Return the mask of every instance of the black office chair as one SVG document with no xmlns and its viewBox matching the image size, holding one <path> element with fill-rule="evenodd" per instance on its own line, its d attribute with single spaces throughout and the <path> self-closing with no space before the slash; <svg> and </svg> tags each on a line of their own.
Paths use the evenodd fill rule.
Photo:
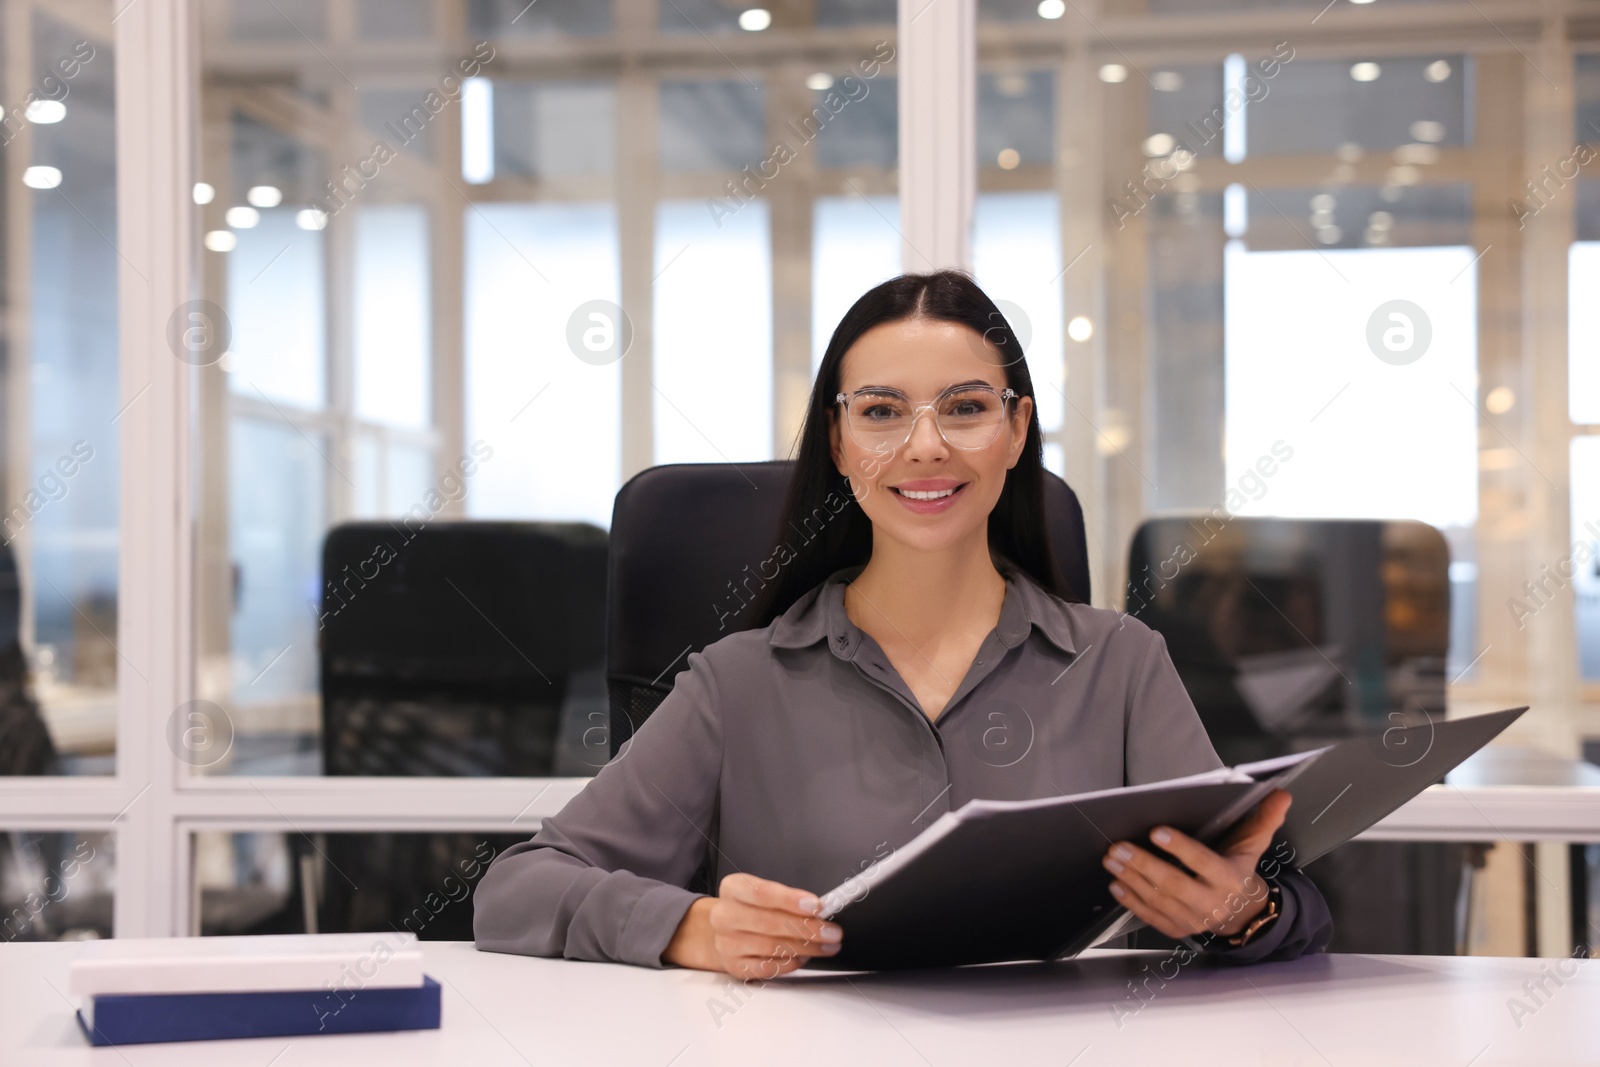
<svg viewBox="0 0 1600 1067">
<path fill-rule="evenodd" d="M 1229 765 L 1290 753 L 1396 725 L 1444 719 L 1450 611 L 1449 546 L 1438 531 L 1424 523 L 1173 515 L 1145 520 L 1133 537 L 1129 555 L 1128 612 L 1165 636 L 1171 657 L 1220 757 Z M 1336 951 L 1450 954 L 1458 950 L 1457 900 L 1474 857 L 1469 847 L 1454 844 L 1350 842 L 1317 861 L 1310 872 L 1333 911 Z"/>
<path fill-rule="evenodd" d="M 324 773 L 330 775 L 548 776 L 590 774 L 605 761 L 599 741 L 603 720 L 604 595 L 607 539 L 604 530 L 585 524 L 499 522 L 432 522 L 415 530 L 398 521 L 348 523 L 328 531 L 323 556 L 324 597 L 320 647 Z M 591 726 L 595 748 L 586 766 L 573 746 Z M 562 721 L 575 712 L 599 712 L 594 721 Z"/>
<path fill-rule="evenodd" d="M 671 464 L 647 469 L 628 481 L 616 495 L 611 526 L 606 647 L 610 713 L 610 752 L 613 756 L 669 693 L 689 651 L 699 651 L 732 631 L 737 600 L 730 590 L 767 559 L 776 542 L 793 461 L 740 464 Z M 1086 603 L 1091 596 L 1083 513 L 1075 493 L 1056 474 L 1045 472 L 1046 509 L 1055 558 L 1064 577 Z"/>
<path fill-rule="evenodd" d="M 37 776 L 63 773 L 51 735 L 30 689 L 28 664 L 20 641 L 21 583 L 10 544 L 0 543 L 0 776 Z M 21 917 L 35 915 L 26 898 L 47 890 L 49 873 L 59 870 L 72 846 L 70 833 L 30 830 L 0 831 L 0 913 Z M 103 923 L 82 920 L 89 914 L 98 915 L 108 901 L 93 897 L 77 903 L 86 907 L 46 908 L 6 936 L 25 941 L 54 939 L 75 926 L 109 929 L 109 914 Z"/>
<path fill-rule="evenodd" d="M 57 758 L 52 739 L 28 687 L 28 667 L 20 641 L 21 585 L 14 556 L 9 545 L 0 543 L 0 776 L 58 774 Z"/>
<path fill-rule="evenodd" d="M 603 678 L 606 532 L 587 523 L 431 522 L 418 529 L 397 521 L 348 523 L 328 531 L 323 554 L 324 587 L 320 641 L 323 759 L 327 775 L 494 776 L 592 776 L 608 759 Z M 431 909 L 487 846 L 495 853 L 527 838 L 526 831 L 503 834 L 337 834 L 290 837 L 296 876 L 284 909 L 246 932 L 411 930 L 426 939 L 471 940 L 471 899 Z"/>
</svg>

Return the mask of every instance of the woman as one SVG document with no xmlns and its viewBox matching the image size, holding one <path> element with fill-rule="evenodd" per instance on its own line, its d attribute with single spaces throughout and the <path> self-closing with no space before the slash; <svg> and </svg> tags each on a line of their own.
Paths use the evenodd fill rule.
<svg viewBox="0 0 1600 1067">
<path fill-rule="evenodd" d="M 973 797 L 1023 800 L 1193 775 L 1220 765 L 1159 635 L 1132 617 L 1081 603 L 1060 576 L 1045 531 L 1041 435 L 1021 346 L 991 300 L 962 272 L 899 276 L 867 292 L 840 321 L 816 376 L 786 507 L 789 521 L 810 538 L 801 550 L 774 553 L 783 569 L 752 608 L 749 627 L 690 655 L 671 692 L 622 752 L 530 840 L 499 855 L 475 890 L 475 943 L 483 950 L 725 971 L 741 978 L 770 978 L 839 951 L 840 926 L 814 918 L 820 893 L 843 883 Z M 1212 954 L 1245 962 L 1322 950 L 1332 930 L 1323 900 L 1306 877 L 1270 860 L 1254 873 L 1290 800 L 1275 792 L 1219 852 L 1163 827 L 1150 838 L 1182 868 L 1135 842 L 1115 842 L 1103 858 L 1117 902 L 1172 938 L 1197 935 Z M 698 872 L 717 895 L 686 889 Z"/>
</svg>

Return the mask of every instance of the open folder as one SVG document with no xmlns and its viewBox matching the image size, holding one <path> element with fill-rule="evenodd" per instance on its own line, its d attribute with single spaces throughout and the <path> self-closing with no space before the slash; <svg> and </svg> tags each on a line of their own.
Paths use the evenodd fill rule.
<svg viewBox="0 0 1600 1067">
<path fill-rule="evenodd" d="M 1061 797 L 1014 801 L 976 799 L 941 817 L 909 843 L 824 895 L 822 915 L 843 927 L 842 949 L 832 958 L 814 957 L 806 966 L 823 969 L 883 969 L 1067 958 L 1123 930 L 1130 915 L 1109 894 L 1110 877 L 1099 861 L 1114 842 L 1127 839 L 1154 850 L 1146 836 L 1157 825 L 1169 825 L 1213 847 L 1223 841 L 1273 789 L 1283 788 L 1294 802 L 1267 856 L 1301 868 L 1391 814 L 1486 744 L 1528 708 L 1524 706 L 1462 719 L 1393 727 L 1378 735 L 1352 739 L 1316 750 L 1167 781 Z"/>
</svg>

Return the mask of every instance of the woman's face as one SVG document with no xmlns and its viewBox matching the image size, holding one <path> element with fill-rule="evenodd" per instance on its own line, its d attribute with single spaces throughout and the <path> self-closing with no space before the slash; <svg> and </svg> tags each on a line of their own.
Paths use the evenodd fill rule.
<svg viewBox="0 0 1600 1067">
<path fill-rule="evenodd" d="M 953 447 L 940 434 L 933 407 L 917 412 L 909 437 L 903 444 L 870 446 L 856 439 L 846 427 L 844 405 L 835 403 L 831 410 L 830 431 L 834 464 L 849 479 L 856 497 L 873 524 L 875 540 L 885 536 L 919 551 L 937 551 L 955 545 L 984 528 L 1003 488 L 1007 472 L 1020 458 L 1032 413 L 1032 398 L 1022 396 L 1006 404 L 1004 416 L 992 442 L 975 450 Z M 917 318 L 878 325 L 860 336 L 842 360 L 840 389 L 847 397 L 866 387 L 889 387 L 906 395 L 914 405 L 930 404 L 953 384 L 985 382 L 998 393 L 1007 388 L 1004 365 L 997 349 L 972 328 L 952 322 Z M 933 500 L 917 500 L 905 494 L 947 493 Z"/>
</svg>

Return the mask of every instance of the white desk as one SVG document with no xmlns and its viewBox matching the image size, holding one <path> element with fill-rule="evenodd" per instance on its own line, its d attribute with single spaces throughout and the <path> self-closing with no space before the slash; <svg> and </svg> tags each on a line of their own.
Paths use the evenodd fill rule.
<svg viewBox="0 0 1600 1067">
<path fill-rule="evenodd" d="M 1126 983 L 1167 956 L 1160 953 L 1096 953 L 1072 963 L 1011 965 L 901 974 L 800 973 L 735 995 L 714 974 L 483 954 L 464 943 L 426 943 L 427 971 L 443 984 L 443 1029 L 401 1034 L 330 1036 L 90 1049 L 77 1029 L 64 993 L 75 943 L 0 945 L 0 1064 L 47 1067 L 70 1065 L 251 1065 L 255 1067 L 496 1065 L 629 1064 L 654 1067 L 868 1064 L 877 1067 L 980 1064 L 1127 1067 L 1161 1064 L 1454 1067 L 1536 1064 L 1542 1067 L 1600 1063 L 1600 961 L 1337 955 L 1238 969 L 1186 966 L 1137 1013 L 1117 1020 L 1112 1003 L 1132 1007 Z M 1518 1026 L 1506 1004 L 1526 981 L 1557 964 L 1574 974 Z"/>
</svg>

